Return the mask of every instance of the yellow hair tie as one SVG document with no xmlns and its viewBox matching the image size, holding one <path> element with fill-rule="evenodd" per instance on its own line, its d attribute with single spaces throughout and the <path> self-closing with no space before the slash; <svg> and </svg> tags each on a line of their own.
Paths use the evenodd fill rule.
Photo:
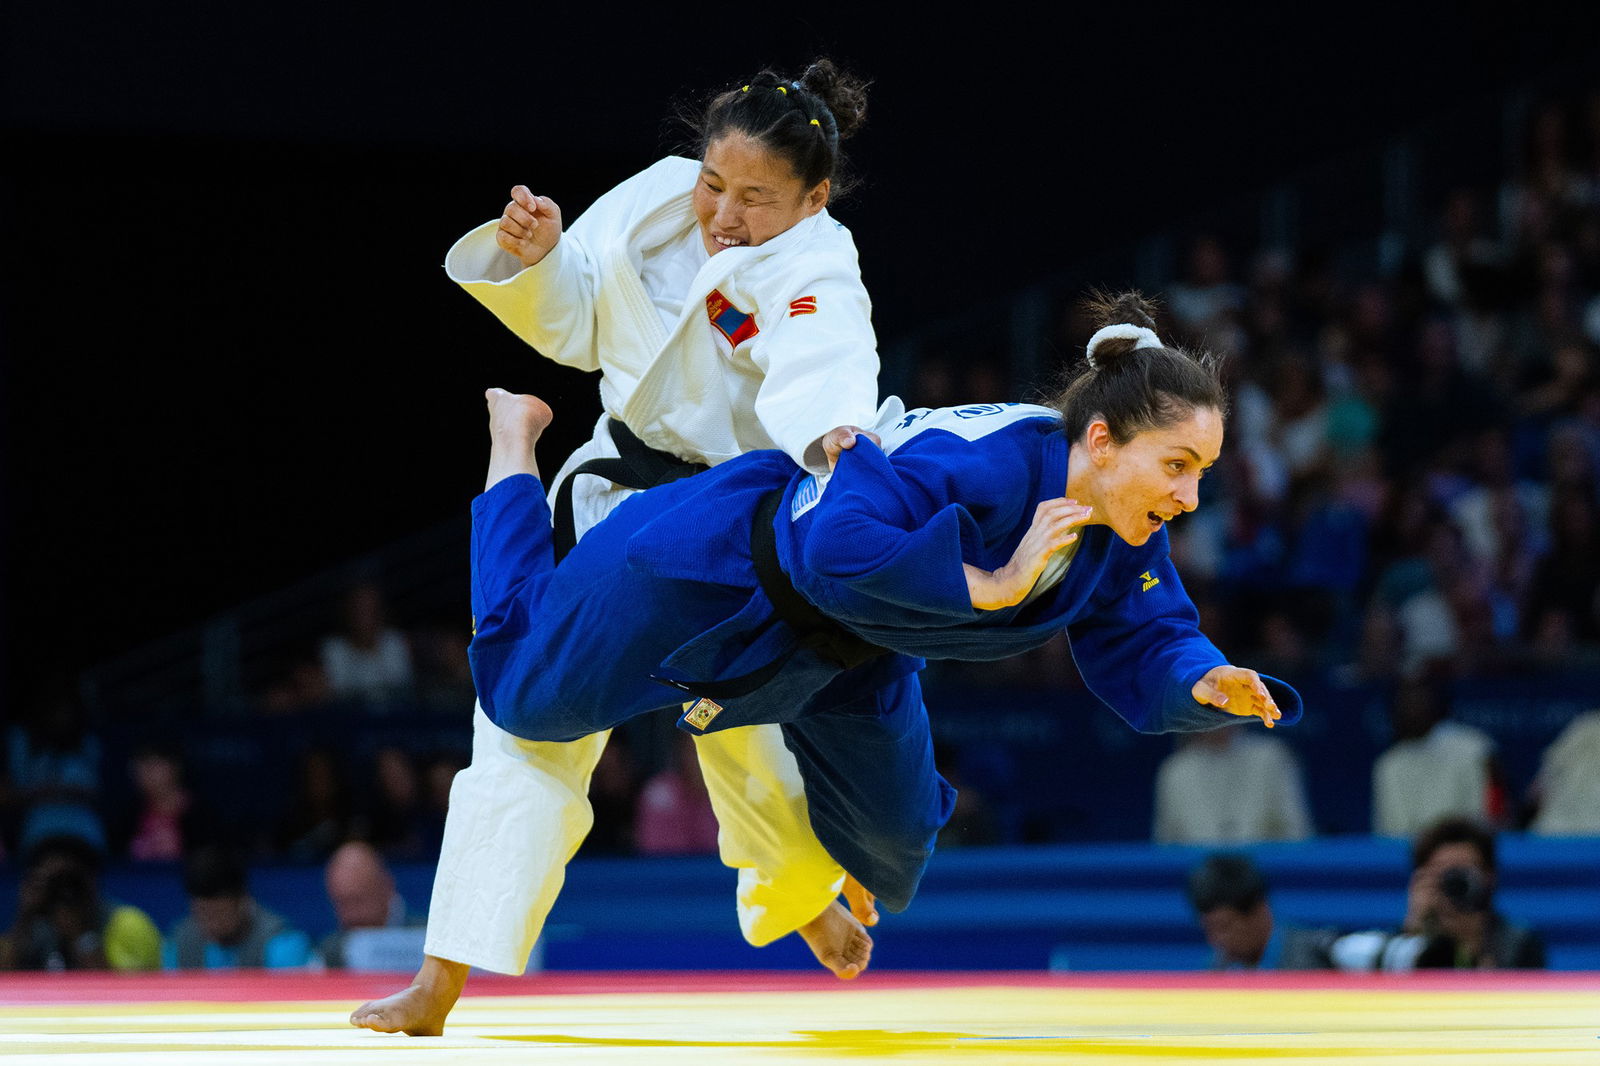
<svg viewBox="0 0 1600 1066">
<path fill-rule="evenodd" d="M 787 96 L 788 91 L 786 87 L 780 85 L 776 87 L 780 92 Z"/>
<path fill-rule="evenodd" d="M 814 126 L 820 127 L 820 122 L 814 118 L 810 120 L 810 124 Z"/>
<path fill-rule="evenodd" d="M 746 93 L 749 91 L 750 87 L 748 84 L 742 87 L 740 91 Z"/>
</svg>

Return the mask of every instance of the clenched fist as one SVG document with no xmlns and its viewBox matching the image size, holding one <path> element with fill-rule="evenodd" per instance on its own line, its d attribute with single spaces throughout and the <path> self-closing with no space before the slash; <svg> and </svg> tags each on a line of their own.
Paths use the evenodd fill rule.
<svg viewBox="0 0 1600 1066">
<path fill-rule="evenodd" d="M 533 195 L 525 185 L 517 185 L 511 191 L 512 200 L 504 208 L 496 236 L 498 246 L 520 260 L 524 267 L 530 267 L 541 261 L 558 243 L 563 228 L 559 206 L 549 197 Z"/>
</svg>

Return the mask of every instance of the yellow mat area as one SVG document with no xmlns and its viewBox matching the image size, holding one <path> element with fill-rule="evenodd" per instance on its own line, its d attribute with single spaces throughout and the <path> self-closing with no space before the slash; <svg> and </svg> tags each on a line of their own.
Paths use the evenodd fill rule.
<svg viewBox="0 0 1600 1066">
<path fill-rule="evenodd" d="M 227 1004 L 174 1003 L 0 1008 L 0 1059 L 9 1066 L 43 1063 L 288 1066 L 420 1063 L 696 1063 L 847 1062 L 875 1058 L 911 1063 L 1261 1063 L 1471 1063 L 1477 1066 L 1600 1064 L 1600 1002 L 1591 990 L 1481 991 L 1211 989 L 1010 988 L 977 984 L 959 988 L 728 993 L 563 995 L 464 998 L 444 1038 L 416 1039 L 358 1031 L 345 1024 L 350 1002 Z"/>
</svg>

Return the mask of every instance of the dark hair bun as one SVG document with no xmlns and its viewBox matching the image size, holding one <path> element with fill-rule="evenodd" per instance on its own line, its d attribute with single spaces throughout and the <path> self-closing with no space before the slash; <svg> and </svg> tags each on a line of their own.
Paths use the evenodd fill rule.
<svg viewBox="0 0 1600 1066">
<path fill-rule="evenodd" d="M 1098 329 L 1113 325 L 1126 324 L 1155 330 L 1157 309 L 1154 302 L 1134 290 L 1111 294 L 1097 289 L 1084 302 L 1084 311 Z M 1094 348 L 1094 363 L 1097 368 L 1104 369 L 1126 358 L 1134 352 L 1139 341 L 1127 338 L 1107 338 Z"/>
<path fill-rule="evenodd" d="M 865 124 L 867 112 L 867 92 L 870 82 L 843 71 L 828 58 L 822 57 L 812 62 L 798 80 L 804 89 L 820 98 L 834 116 L 840 141 L 849 138 Z"/>
</svg>

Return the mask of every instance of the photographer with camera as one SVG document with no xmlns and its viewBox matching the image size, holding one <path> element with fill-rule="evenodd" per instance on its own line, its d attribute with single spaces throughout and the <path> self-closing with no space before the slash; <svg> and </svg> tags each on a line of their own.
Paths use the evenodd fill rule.
<svg viewBox="0 0 1600 1066">
<path fill-rule="evenodd" d="M 1418 968 L 1480 969 L 1485 968 L 1539 969 L 1545 968 L 1545 945 L 1537 932 L 1509 922 L 1492 907 L 1496 881 L 1495 837 L 1477 822 L 1466 818 L 1446 818 L 1425 829 L 1413 842 L 1413 873 L 1409 887 L 1407 913 L 1403 934 L 1423 940 L 1414 965 Z"/>
<path fill-rule="evenodd" d="M 1511 922 L 1493 908 L 1497 873 L 1494 835 L 1474 819 L 1450 816 L 1431 825 L 1415 838 L 1412 848 L 1413 873 L 1409 884 L 1406 920 L 1399 933 L 1362 932 L 1340 937 L 1329 952 L 1338 969 L 1401 971 L 1435 968 L 1458 969 L 1543 969 L 1546 965 L 1545 944 L 1537 932 Z"/>
</svg>

